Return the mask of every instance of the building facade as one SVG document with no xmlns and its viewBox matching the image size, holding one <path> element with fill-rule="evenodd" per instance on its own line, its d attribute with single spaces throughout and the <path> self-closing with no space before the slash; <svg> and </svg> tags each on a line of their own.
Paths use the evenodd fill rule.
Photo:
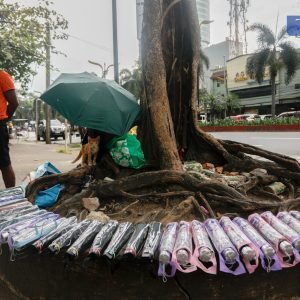
<svg viewBox="0 0 300 300">
<path fill-rule="evenodd" d="M 205 20 L 210 20 L 210 5 L 209 0 L 196 0 L 197 10 L 199 22 L 199 24 Z M 202 24 L 200 28 L 201 45 L 203 48 L 207 47 L 210 43 L 210 25 L 208 24 Z"/>
<path fill-rule="evenodd" d="M 219 69 L 224 67 L 226 61 L 230 59 L 231 58 L 230 56 L 232 52 L 232 48 L 234 45 L 234 41 L 232 41 L 228 39 L 225 40 L 225 41 L 215 44 L 212 45 L 203 49 L 204 53 L 208 58 L 210 63 L 210 69 L 208 70 L 207 71 L 204 67 L 204 74 L 201 83 L 201 88 L 204 88 L 208 90 L 206 91 L 212 92 L 213 87 L 213 83 L 211 80 L 211 78 L 214 72 Z M 240 44 L 241 49 L 242 48 L 242 44 Z"/>
<path fill-rule="evenodd" d="M 267 69 L 265 73 L 263 82 L 259 84 L 248 76 L 246 72 L 246 67 L 247 61 L 251 54 L 245 54 L 229 60 L 226 63 L 226 82 L 224 80 L 224 68 L 214 70 L 211 77 L 212 85 L 211 93 L 216 96 L 226 94 L 226 83 L 227 83 L 228 92 L 236 94 L 239 98 L 241 106 L 242 113 L 270 114 L 271 112 L 272 93 L 270 81 L 270 76 Z M 297 71 L 292 81 L 287 86 L 285 83 L 285 73 L 287 71 L 283 68 L 280 70 L 276 79 L 276 115 L 287 111 L 300 110 L 300 67 L 298 67 Z M 300 56 L 300 49 L 299 51 L 299 58 Z"/>
</svg>

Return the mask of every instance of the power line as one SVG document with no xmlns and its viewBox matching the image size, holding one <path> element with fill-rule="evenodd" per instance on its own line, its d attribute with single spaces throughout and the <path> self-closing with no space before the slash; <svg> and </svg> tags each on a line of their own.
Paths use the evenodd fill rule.
<svg viewBox="0 0 300 300">
<path fill-rule="evenodd" d="M 73 35 L 67 34 L 67 36 L 80 41 L 90 45 L 94 47 L 110 53 L 112 53 L 112 49 L 99 44 L 95 43 L 91 41 L 86 40 L 79 37 Z"/>
</svg>

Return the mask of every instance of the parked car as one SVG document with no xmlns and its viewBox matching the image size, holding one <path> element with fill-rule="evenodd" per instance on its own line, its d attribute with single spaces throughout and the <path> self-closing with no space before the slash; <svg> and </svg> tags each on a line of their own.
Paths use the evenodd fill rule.
<svg viewBox="0 0 300 300">
<path fill-rule="evenodd" d="M 276 117 L 281 118 L 291 117 L 300 118 L 300 111 L 291 111 L 289 112 L 284 112 L 280 114 Z"/>
<path fill-rule="evenodd" d="M 231 116 L 230 118 L 233 120 L 237 122 L 246 121 L 250 121 L 250 122 L 254 120 L 260 119 L 259 115 L 255 114 L 240 114 L 242 115 Z"/>
<path fill-rule="evenodd" d="M 272 115 L 271 114 L 267 114 L 265 115 L 259 115 L 260 119 L 263 120 L 272 118 Z"/>
<path fill-rule="evenodd" d="M 56 141 L 59 137 L 63 137 L 61 138 L 65 139 L 65 128 L 63 123 L 56 119 L 52 119 L 54 120 L 50 120 L 50 138 L 54 138 Z M 39 141 L 42 137 L 45 141 L 46 137 L 46 122 L 45 120 L 41 120 L 39 123 L 38 131 L 38 135 L 37 137 Z"/>
</svg>

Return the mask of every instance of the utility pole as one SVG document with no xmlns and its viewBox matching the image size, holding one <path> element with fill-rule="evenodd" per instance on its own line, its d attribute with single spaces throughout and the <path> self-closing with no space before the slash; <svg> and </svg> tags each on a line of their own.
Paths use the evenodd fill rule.
<svg viewBox="0 0 300 300">
<path fill-rule="evenodd" d="M 46 52 L 46 90 L 50 85 L 50 70 L 51 66 L 50 61 L 50 50 L 51 42 L 50 25 L 48 21 L 46 23 L 46 46 L 45 44 Z M 50 131 L 50 109 L 49 105 L 45 103 L 45 109 L 46 129 L 46 144 L 51 144 Z"/>
<path fill-rule="evenodd" d="M 119 72 L 118 53 L 118 43 L 117 16 L 117 5 L 116 0 L 112 0 L 112 13 L 113 31 L 113 46 L 114 64 L 114 79 L 118 84 L 119 82 Z"/>
<path fill-rule="evenodd" d="M 229 94 L 228 91 L 227 75 L 227 73 L 226 57 L 226 56 L 225 55 L 223 56 L 224 62 L 224 79 L 225 95 L 226 100 L 225 111 L 225 119 L 227 115 L 226 111 L 227 109 L 228 99 Z"/>
</svg>

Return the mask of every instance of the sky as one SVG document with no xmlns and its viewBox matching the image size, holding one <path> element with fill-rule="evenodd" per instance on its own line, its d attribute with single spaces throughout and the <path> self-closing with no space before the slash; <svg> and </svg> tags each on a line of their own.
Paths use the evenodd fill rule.
<svg viewBox="0 0 300 300">
<path fill-rule="evenodd" d="M 64 52 L 67 56 L 56 55 L 51 57 L 51 62 L 57 70 L 51 72 L 51 79 L 54 81 L 61 72 L 68 73 L 77 73 L 86 71 L 100 74 L 100 68 L 88 63 L 89 60 L 108 65 L 113 63 L 112 20 L 112 0 L 52 0 L 54 9 L 65 17 L 69 22 L 69 27 L 67 32 L 70 36 L 67 41 L 55 41 L 54 44 L 58 50 Z M 136 0 L 117 0 L 118 22 L 119 68 L 132 68 L 138 58 L 138 46 L 136 24 Z M 300 15 L 300 0 L 250 0 L 250 7 L 248 11 L 248 16 L 249 24 L 257 22 L 266 24 L 275 31 L 277 16 L 279 29 L 286 24 L 286 19 L 287 15 Z M 225 40 L 229 33 L 229 28 L 227 25 L 229 18 L 229 6 L 227 0 L 210 0 L 210 19 L 215 21 L 211 25 L 211 45 Z M 38 75 L 35 76 L 29 86 L 29 90 L 36 92 L 43 92 L 45 89 L 45 71 L 43 67 L 35 66 Z M 249 52 L 253 52 L 256 48 L 256 41 L 254 32 L 248 34 Z M 18 4 L 31 5 L 36 4 L 36 0 L 19 0 Z M 295 45 L 300 48 L 300 38 L 290 38 Z M 113 69 L 112 67 L 107 77 L 113 79 Z"/>
</svg>

